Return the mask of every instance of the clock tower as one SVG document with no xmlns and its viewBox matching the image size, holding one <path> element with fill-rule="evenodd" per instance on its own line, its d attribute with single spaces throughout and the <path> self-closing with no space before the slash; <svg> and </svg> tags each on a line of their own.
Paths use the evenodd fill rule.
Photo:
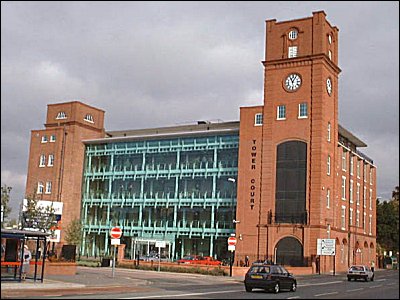
<svg viewBox="0 0 400 300">
<path fill-rule="evenodd" d="M 264 68 L 264 106 L 241 108 L 238 193 L 238 199 L 249 199 L 249 201 L 238 202 L 237 218 L 241 222 L 235 226 L 237 232 L 249 232 L 246 237 L 242 235 L 243 243 L 237 246 L 238 254 L 254 252 L 251 248 L 256 249 L 256 258 L 274 260 L 280 263 L 288 263 L 279 259 L 291 256 L 291 265 L 304 265 L 304 260 L 315 257 L 318 238 L 327 238 L 327 228 L 334 222 L 335 214 L 334 209 L 327 210 L 325 203 L 327 189 L 331 192 L 329 197 L 335 199 L 337 180 L 335 176 L 333 161 L 337 155 L 338 131 L 338 76 L 341 71 L 338 66 L 338 29 L 327 21 L 325 12 L 313 12 L 313 17 L 281 22 L 266 20 L 266 40 Z M 249 129 L 248 119 L 257 114 L 262 114 L 263 124 Z M 328 162 L 332 158 L 332 170 L 328 170 Z M 247 167 L 251 160 L 251 168 Z"/>
</svg>

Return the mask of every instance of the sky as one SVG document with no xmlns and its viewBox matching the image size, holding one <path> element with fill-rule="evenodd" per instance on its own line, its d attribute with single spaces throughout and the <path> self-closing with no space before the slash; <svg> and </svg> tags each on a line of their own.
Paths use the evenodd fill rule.
<svg viewBox="0 0 400 300">
<path fill-rule="evenodd" d="M 25 189 L 31 130 L 44 129 L 47 105 L 77 100 L 105 110 L 105 129 L 109 131 L 192 124 L 202 119 L 214 122 L 239 120 L 239 106 L 263 105 L 263 65 L 265 46 L 265 20 L 274 19 L 281 21 L 311 17 L 313 12 L 324 10 L 330 24 L 339 28 L 339 66 L 342 71 L 339 77 L 339 123 L 369 146 L 359 150 L 373 159 L 377 169 L 377 196 L 390 200 L 392 190 L 399 185 L 399 5 L 398 1 L 346 2 L 325 1 L 211 2 L 71 2 L 45 1 L 15 2 L 1 1 L 1 185 L 11 186 L 10 203 L 13 210 L 11 216 L 17 216 Z"/>
</svg>

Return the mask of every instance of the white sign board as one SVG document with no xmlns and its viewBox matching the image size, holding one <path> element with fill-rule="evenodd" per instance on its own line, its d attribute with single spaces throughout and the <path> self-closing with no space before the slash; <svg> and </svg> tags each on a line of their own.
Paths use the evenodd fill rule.
<svg viewBox="0 0 400 300">
<path fill-rule="evenodd" d="M 52 201 L 38 200 L 37 203 L 37 207 L 43 209 L 44 209 L 48 207 L 52 207 L 54 210 L 54 214 L 57 215 L 62 215 L 63 203 L 64 202 L 56 202 Z M 27 199 L 24 199 L 23 202 L 23 211 L 26 211 L 27 209 Z"/>
<path fill-rule="evenodd" d="M 61 231 L 59 230 L 54 230 L 54 231 L 49 237 L 49 241 L 52 242 L 56 242 L 56 243 L 60 242 L 60 237 Z"/>
<path fill-rule="evenodd" d="M 166 246 L 166 242 L 164 241 L 156 241 L 155 246 L 156 247 L 161 248 L 165 248 Z"/>
<path fill-rule="evenodd" d="M 335 254 L 335 247 L 336 243 L 335 239 L 317 239 L 317 255 L 321 255 L 334 256 Z"/>
<path fill-rule="evenodd" d="M 233 251 L 231 252 L 235 251 L 235 245 L 228 245 L 228 251 Z"/>
<path fill-rule="evenodd" d="M 111 245 L 120 245 L 120 239 L 113 239 L 115 238 L 111 239 Z"/>
</svg>

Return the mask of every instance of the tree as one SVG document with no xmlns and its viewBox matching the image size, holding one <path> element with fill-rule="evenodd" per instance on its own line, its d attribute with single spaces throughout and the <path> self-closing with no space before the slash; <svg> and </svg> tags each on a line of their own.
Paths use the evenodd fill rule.
<svg viewBox="0 0 400 300">
<path fill-rule="evenodd" d="M 74 219 L 74 220 L 70 222 L 70 223 L 66 229 L 65 234 L 65 240 L 67 243 L 67 244 L 79 246 L 81 242 L 82 232 L 82 225 L 79 219 Z"/>
<path fill-rule="evenodd" d="M 399 252 L 399 207 L 398 192 L 400 188 L 396 187 L 392 194 L 392 200 L 388 201 L 381 202 L 381 204 L 377 199 L 377 242 L 381 246 L 383 250 L 390 251 Z M 395 195 L 397 190 L 397 196 Z"/>
<path fill-rule="evenodd" d="M 57 224 L 55 213 L 55 209 L 50 205 L 45 206 L 41 205 L 35 197 L 34 192 L 32 195 L 27 197 L 25 205 L 22 214 L 21 225 L 22 229 L 33 229 L 38 230 L 44 232 L 49 232 L 53 233 L 55 225 Z"/>
<path fill-rule="evenodd" d="M 1 187 L 1 212 L 2 216 L 1 217 L 1 228 L 4 228 L 4 225 L 5 221 L 8 217 L 11 211 L 11 207 L 9 206 L 10 194 L 12 187 L 7 187 L 7 185 L 5 185 Z"/>
</svg>

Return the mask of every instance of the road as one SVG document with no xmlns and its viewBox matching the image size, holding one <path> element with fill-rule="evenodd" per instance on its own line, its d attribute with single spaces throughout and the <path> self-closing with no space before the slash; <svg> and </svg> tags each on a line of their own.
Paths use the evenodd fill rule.
<svg viewBox="0 0 400 300">
<path fill-rule="evenodd" d="M 285 291 L 278 294 L 269 293 L 262 290 L 255 289 L 252 293 L 247 293 L 242 282 L 238 279 L 191 274 L 171 273 L 117 269 L 115 278 L 109 279 L 115 281 L 114 286 L 106 287 L 101 285 L 101 276 L 110 276 L 110 270 L 103 268 L 86 268 L 79 272 L 84 272 L 87 277 L 98 281 L 98 287 L 91 283 L 91 288 L 75 289 L 63 289 L 31 294 L 23 297 L 33 299 L 37 298 L 44 299 L 60 298 L 69 299 L 196 299 L 319 299 L 399 299 L 399 271 L 387 270 L 376 272 L 376 277 L 373 282 L 355 281 L 348 282 L 346 276 L 342 274 L 336 276 L 326 275 L 298 276 L 298 288 L 296 292 Z"/>
</svg>

